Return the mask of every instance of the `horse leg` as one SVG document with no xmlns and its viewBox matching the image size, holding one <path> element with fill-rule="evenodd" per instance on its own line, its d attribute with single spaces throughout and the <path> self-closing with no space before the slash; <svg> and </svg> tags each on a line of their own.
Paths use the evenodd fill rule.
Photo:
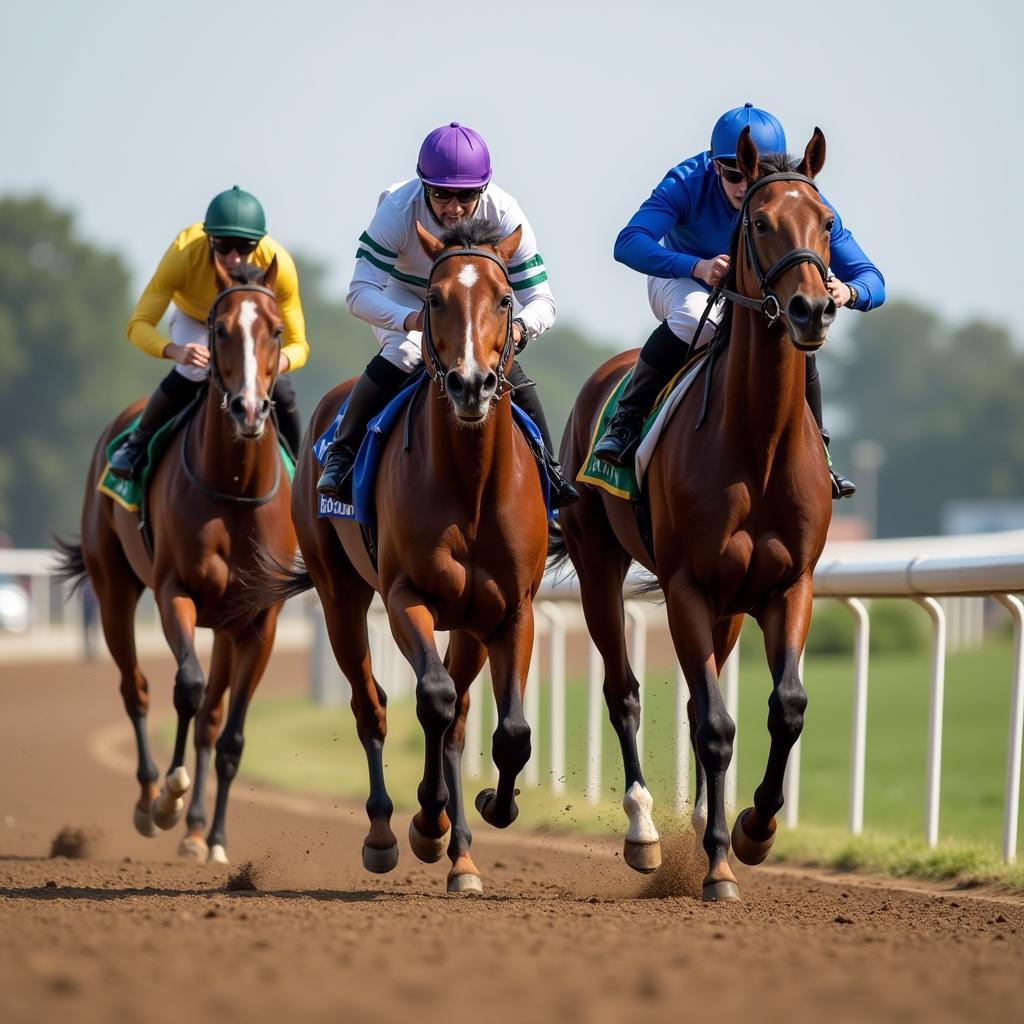
<svg viewBox="0 0 1024 1024">
<path fill-rule="evenodd" d="M 157 599 L 165 636 L 178 664 L 173 694 L 173 702 L 178 718 L 172 761 L 159 795 L 152 805 L 151 812 L 154 823 L 165 831 L 175 826 L 184 806 L 183 797 L 191 783 L 184 764 L 185 748 L 190 724 L 201 706 L 205 687 L 203 672 L 195 651 L 194 640 L 197 613 L 193 599 L 185 593 L 177 581 L 170 581 L 160 588 Z"/>
<path fill-rule="evenodd" d="M 498 828 L 509 827 L 518 816 L 515 784 L 516 778 L 529 760 L 531 753 L 531 730 L 524 713 L 523 698 L 532 655 L 534 632 L 532 601 L 526 600 L 488 643 L 492 678 L 497 707 L 498 721 L 492 739 L 492 756 L 499 773 L 497 789 L 487 788 L 478 793 L 475 806 L 485 821 Z"/>
<path fill-rule="evenodd" d="M 194 728 L 194 742 L 196 754 L 196 766 L 191 799 L 186 816 L 187 832 L 179 846 L 179 855 L 202 862 L 206 861 L 209 852 L 208 845 L 203 835 L 206 830 L 207 820 L 205 804 L 205 789 L 214 742 L 218 736 L 223 715 L 224 702 L 223 698 L 231 679 L 231 641 L 218 631 L 215 635 L 208 682 L 203 702 L 196 716 Z"/>
<path fill-rule="evenodd" d="M 579 577 L 582 605 L 589 633 L 602 658 L 605 668 L 604 693 L 610 720 L 619 740 L 625 775 L 623 807 L 629 822 L 624 842 L 624 860 L 632 869 L 645 873 L 653 872 L 661 863 L 660 838 L 652 818 L 653 799 L 645 784 L 636 739 L 640 718 L 639 684 L 629 665 L 626 645 L 622 587 L 631 559 L 618 542 L 601 507 L 586 509 L 586 502 L 600 507 L 601 499 L 592 491 L 586 490 L 580 504 L 567 511 L 586 517 L 586 527 L 565 532 L 566 542 Z"/>
<path fill-rule="evenodd" d="M 124 556 L 119 544 L 105 544 L 100 557 L 90 560 L 90 575 L 98 600 L 103 631 L 108 648 L 121 676 L 120 692 L 135 735 L 137 755 L 136 777 L 140 787 L 140 795 L 133 812 L 134 827 L 143 836 L 152 837 L 158 834 L 149 813 L 158 792 L 157 781 L 159 773 L 151 754 L 146 727 L 149 699 L 148 683 L 138 664 L 135 641 L 134 620 L 137 604 L 143 588 Z"/>
<path fill-rule="evenodd" d="M 422 861 L 433 864 L 443 856 L 450 824 L 445 810 L 449 796 L 444 777 L 443 748 L 445 735 L 454 721 L 457 696 L 454 681 L 445 668 L 434 641 L 434 616 L 409 583 L 399 582 L 391 588 L 385 601 L 393 634 L 400 648 L 416 673 L 416 712 L 425 736 L 423 776 L 417 791 L 420 809 L 410 822 L 409 839 L 414 853 Z"/>
<path fill-rule="evenodd" d="M 237 773 L 244 745 L 244 723 L 249 705 L 268 662 L 273 646 L 278 610 L 275 606 L 256 618 L 241 635 L 233 638 L 231 664 L 229 707 L 224 727 L 216 743 L 216 763 L 217 787 L 213 820 L 207 841 L 209 851 L 208 862 L 227 864 L 226 841 L 226 813 L 230 786 Z"/>
<path fill-rule="evenodd" d="M 706 600 L 688 581 L 676 576 L 671 579 L 665 589 L 669 624 L 676 652 L 690 690 L 696 725 L 695 734 L 697 755 L 706 775 L 708 819 L 703 838 L 703 845 L 709 859 L 709 869 L 703 883 L 704 901 L 739 899 L 739 889 L 727 859 L 729 839 L 724 806 L 725 773 L 731 760 L 735 726 L 726 709 L 718 685 L 712 614 Z"/>
<path fill-rule="evenodd" d="M 743 863 L 757 864 L 765 859 L 774 841 L 776 826 L 775 816 L 784 804 L 783 787 L 788 757 L 802 730 L 807 697 L 799 676 L 799 661 L 809 628 L 814 591 L 809 576 L 803 576 L 789 589 L 770 600 L 758 620 L 763 632 L 767 659 L 773 676 L 773 690 L 769 699 L 768 727 L 771 739 L 766 769 L 762 782 L 755 791 L 754 806 L 743 811 L 735 822 L 732 840 L 734 852 Z"/>
<path fill-rule="evenodd" d="M 457 696 L 455 720 L 446 735 L 444 747 L 444 774 L 449 796 L 446 811 L 452 826 L 448 852 L 452 865 L 447 881 L 448 893 L 481 893 L 483 889 L 479 872 L 470 854 L 472 837 L 465 811 L 461 774 L 462 758 L 465 742 L 465 725 L 470 703 L 470 687 L 487 657 L 486 647 L 467 633 L 453 631 L 444 663 L 455 684 Z"/>
</svg>

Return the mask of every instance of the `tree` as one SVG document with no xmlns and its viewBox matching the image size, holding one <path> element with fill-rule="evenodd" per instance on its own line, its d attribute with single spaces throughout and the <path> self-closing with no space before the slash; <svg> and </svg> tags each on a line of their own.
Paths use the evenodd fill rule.
<svg viewBox="0 0 1024 1024">
<path fill-rule="evenodd" d="M 0 427 L 6 442 L 0 453 L 0 526 L 20 545 L 46 545 L 50 530 L 76 530 L 86 470 L 98 433 L 117 411 L 155 383 L 154 363 L 128 343 L 124 333 L 130 310 L 129 275 L 121 257 L 78 238 L 73 215 L 41 197 L 21 198 L 0 198 Z"/>
</svg>

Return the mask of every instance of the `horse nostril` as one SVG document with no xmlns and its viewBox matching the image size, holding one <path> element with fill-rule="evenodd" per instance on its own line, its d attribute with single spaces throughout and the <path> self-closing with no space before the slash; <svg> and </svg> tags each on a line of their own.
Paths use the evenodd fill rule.
<svg viewBox="0 0 1024 1024">
<path fill-rule="evenodd" d="M 258 415 L 262 418 L 268 417 L 271 407 L 271 403 L 269 398 L 263 398 L 258 405 Z"/>
<path fill-rule="evenodd" d="M 794 323 L 803 325 L 809 321 L 811 314 L 810 306 L 806 299 L 799 295 L 794 295 L 788 304 L 786 313 L 789 320 Z"/>
<path fill-rule="evenodd" d="M 465 389 L 465 383 L 460 374 L 451 369 L 446 376 L 445 381 L 445 387 L 450 396 L 455 397 L 461 397 Z"/>
<path fill-rule="evenodd" d="M 244 402 L 242 396 L 236 394 L 231 400 L 229 404 L 229 410 L 232 416 L 239 418 L 243 417 L 245 413 Z"/>
<path fill-rule="evenodd" d="M 481 391 L 483 395 L 489 396 L 493 394 L 497 388 L 498 380 L 497 374 L 493 371 L 487 373 L 484 379 Z"/>
<path fill-rule="evenodd" d="M 822 319 L 824 323 L 831 323 L 835 318 L 837 311 L 837 307 L 835 301 L 830 297 L 823 310 Z"/>
</svg>

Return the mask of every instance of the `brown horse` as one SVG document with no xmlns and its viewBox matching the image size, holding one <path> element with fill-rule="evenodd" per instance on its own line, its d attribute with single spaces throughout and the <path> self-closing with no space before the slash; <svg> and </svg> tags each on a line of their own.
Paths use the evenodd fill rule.
<svg viewBox="0 0 1024 1024">
<path fill-rule="evenodd" d="M 805 354 L 822 347 L 836 310 L 825 285 L 832 214 L 812 182 L 824 163 L 825 139 L 817 129 L 798 167 L 786 158 L 760 158 L 747 129 L 739 141 L 737 162 L 749 186 L 731 250 L 730 308 L 715 344 L 725 357 L 710 386 L 705 420 L 696 433 L 705 387 L 693 387 L 669 421 L 650 462 L 645 481 L 651 539 L 649 552 L 628 502 L 588 486 L 581 502 L 561 513 L 565 548 L 578 574 L 587 627 L 605 662 L 605 696 L 624 759 L 629 827 L 625 841 L 626 863 L 644 872 L 660 864 L 660 840 L 650 815 L 652 799 L 644 783 L 635 740 L 640 715 L 638 684 L 627 661 L 621 584 L 633 559 L 655 574 L 664 594 L 674 646 L 689 687 L 691 736 L 697 755 L 698 792 L 693 816 L 710 863 L 702 888 L 705 900 L 740 898 L 727 858 L 730 837 L 724 809 L 724 779 L 736 730 L 719 692 L 718 676 L 748 613 L 760 624 L 774 687 L 767 706 L 771 746 L 766 770 L 751 807 L 739 816 L 731 838 L 736 855 L 747 864 L 763 861 L 773 841 L 788 754 L 801 732 L 806 699 L 797 668 L 811 618 L 813 570 L 824 544 L 831 513 L 830 481 L 821 439 L 805 400 Z M 562 461 L 573 474 L 581 468 L 608 394 L 637 358 L 635 350 L 605 362 L 585 384 L 563 437 Z"/>
<path fill-rule="evenodd" d="M 370 872 L 389 872 L 398 862 L 397 842 L 390 825 L 392 804 L 385 785 L 382 758 L 386 729 L 386 696 L 372 674 L 365 617 L 375 590 L 382 596 L 397 643 L 416 673 L 416 712 L 425 734 L 425 762 L 418 794 L 420 809 L 410 823 L 409 836 L 414 853 L 428 863 L 441 859 L 450 828 L 448 892 L 481 892 L 480 874 L 470 855 L 471 836 L 463 805 L 461 763 L 470 685 L 488 658 L 499 712 L 492 753 L 499 772 L 498 788 L 481 791 L 475 805 L 488 823 L 505 828 L 517 817 L 515 779 L 530 757 L 530 735 L 522 700 L 534 641 L 532 601 L 543 576 L 547 539 L 546 513 L 537 465 L 513 419 L 505 376 L 514 355 L 511 336 L 512 294 L 506 267 L 520 240 L 520 229 L 503 239 L 485 225 L 465 221 L 446 231 L 442 242 L 417 225 L 421 245 L 434 262 L 429 279 L 423 346 L 425 365 L 432 382 L 413 402 L 408 430 L 397 429 L 386 442 L 376 480 L 377 564 L 369 556 L 358 524 L 318 517 L 317 466 L 307 436 L 297 469 L 292 512 L 306 569 L 278 581 L 276 593 L 295 593 L 316 585 L 335 657 L 352 687 L 352 707 L 369 766 L 368 833 L 363 846 L 363 864 Z M 352 384 L 348 381 L 326 394 L 309 424 L 313 438 L 324 433 Z M 450 630 L 450 642 L 443 660 L 435 645 L 434 630 Z"/>
<path fill-rule="evenodd" d="M 258 544 L 290 559 L 297 545 L 289 514 L 290 487 L 282 466 L 275 428 L 267 426 L 271 405 L 269 397 L 278 369 L 282 325 L 273 290 L 277 272 L 276 261 L 263 273 L 246 264 L 228 273 L 215 257 L 214 264 L 219 293 L 210 311 L 211 380 L 206 399 L 157 468 L 149 486 L 148 504 L 152 533 L 152 552 L 143 541 L 137 516 L 96 489 L 104 472 L 106 446 L 140 411 L 139 401 L 121 413 L 102 433 L 94 453 L 86 485 L 80 545 L 63 544 L 62 576 L 67 579 L 89 577 L 97 593 L 106 643 L 121 674 L 121 694 L 136 737 L 140 794 L 134 813 L 135 827 L 145 836 L 175 826 L 190 782 L 183 762 L 189 726 L 195 716 L 196 778 L 180 854 L 226 863 L 225 815 L 229 788 L 241 759 L 245 714 L 271 652 L 280 604 L 250 615 L 227 612 L 240 586 L 239 575 L 252 561 Z M 154 593 L 167 641 L 177 661 L 173 701 L 178 717 L 174 751 L 163 789 L 157 790 L 158 770 L 150 754 L 146 728 L 148 685 L 136 657 L 134 619 L 138 600 L 147 585 Z M 217 742 L 217 794 L 214 818 L 207 843 L 202 836 L 207 819 L 202 796 L 213 743 L 218 736 L 225 692 L 230 691 L 228 718 Z M 208 687 L 194 647 L 196 625 L 214 628 L 214 642 Z"/>
</svg>

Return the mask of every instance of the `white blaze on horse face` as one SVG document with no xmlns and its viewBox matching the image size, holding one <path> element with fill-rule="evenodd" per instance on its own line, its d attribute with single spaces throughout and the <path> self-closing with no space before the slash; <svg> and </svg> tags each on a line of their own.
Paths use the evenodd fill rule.
<svg viewBox="0 0 1024 1024">
<path fill-rule="evenodd" d="M 660 839 L 652 817 L 653 799 L 649 791 L 635 781 L 623 797 L 623 807 L 629 819 L 629 825 L 625 838 L 636 843 L 653 843 Z"/>
<path fill-rule="evenodd" d="M 480 370 L 475 357 L 473 345 L 472 321 L 467 318 L 465 341 L 465 349 L 462 361 L 462 372 L 468 377 Z M 475 267 L 468 263 L 460 269 L 457 280 L 469 291 L 478 281 L 478 273 Z"/>
<path fill-rule="evenodd" d="M 256 388 L 257 366 L 255 351 L 255 344 L 252 332 L 252 327 L 258 316 L 256 304 L 253 300 L 244 300 L 241 304 L 239 316 L 239 323 L 243 332 L 244 351 L 243 372 L 243 398 L 245 402 L 247 414 L 254 415 L 256 406 Z"/>
</svg>

